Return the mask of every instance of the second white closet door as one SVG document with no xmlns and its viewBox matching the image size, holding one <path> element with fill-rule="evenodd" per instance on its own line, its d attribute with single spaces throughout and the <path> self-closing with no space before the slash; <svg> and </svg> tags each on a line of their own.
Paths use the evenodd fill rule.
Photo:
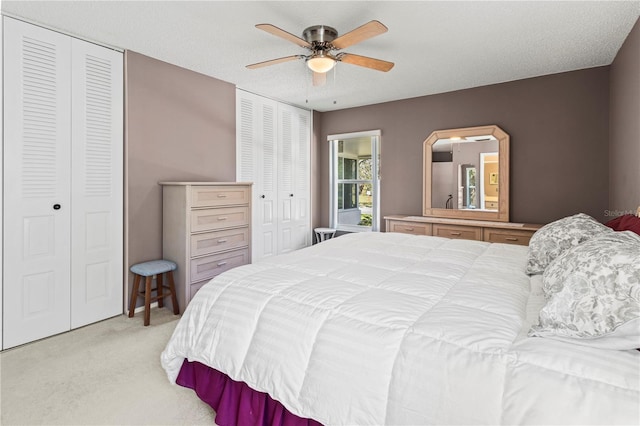
<svg viewBox="0 0 640 426">
<path fill-rule="evenodd" d="M 122 134 L 123 108 L 122 53 L 79 40 L 72 39 L 72 124 L 72 184 L 71 260 L 71 329 L 117 315 L 122 312 L 123 290 L 122 284 L 123 256 L 122 240 L 123 228 L 122 220 L 123 202 L 123 153 Z"/>
<path fill-rule="evenodd" d="M 294 217 L 294 237 L 293 244 L 296 249 L 302 248 L 311 245 L 312 241 L 310 208 L 311 204 L 311 181 L 310 164 L 311 158 L 310 154 L 311 144 L 311 112 L 296 108 L 293 111 L 296 117 L 295 124 L 296 122 L 295 130 L 297 134 L 296 142 L 293 148 L 293 159 L 295 216 Z"/>
<path fill-rule="evenodd" d="M 290 110 L 280 106 L 278 110 L 279 137 L 278 142 L 278 216 L 279 220 L 278 245 L 278 253 L 285 253 L 296 249 L 294 236 L 295 230 L 295 209 L 294 174 L 293 153 L 295 129 L 294 115 Z"/>
<path fill-rule="evenodd" d="M 278 228 L 277 220 L 278 216 L 277 169 L 277 144 L 276 140 L 277 128 L 277 102 L 250 93 L 237 90 L 237 143 L 236 179 L 241 182 L 253 182 L 252 198 L 252 261 L 277 254 Z"/>
<path fill-rule="evenodd" d="M 279 137 L 278 142 L 278 189 L 279 193 L 278 202 L 279 226 L 278 253 L 284 253 L 302 248 L 310 244 L 310 220 L 308 208 L 310 201 L 309 151 L 310 139 L 310 133 L 309 112 L 289 105 L 279 105 L 278 112 Z"/>
</svg>

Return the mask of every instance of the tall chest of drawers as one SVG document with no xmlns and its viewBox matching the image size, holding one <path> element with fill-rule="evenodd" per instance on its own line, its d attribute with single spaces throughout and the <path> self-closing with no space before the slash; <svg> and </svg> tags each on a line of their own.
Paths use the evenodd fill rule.
<svg viewBox="0 0 640 426">
<path fill-rule="evenodd" d="M 250 263 L 251 243 L 251 183 L 197 182 L 160 182 L 163 189 L 163 258 L 177 263 L 178 267 L 174 274 L 179 305 L 182 312 L 199 289 L 214 277 L 234 267 Z"/>
</svg>

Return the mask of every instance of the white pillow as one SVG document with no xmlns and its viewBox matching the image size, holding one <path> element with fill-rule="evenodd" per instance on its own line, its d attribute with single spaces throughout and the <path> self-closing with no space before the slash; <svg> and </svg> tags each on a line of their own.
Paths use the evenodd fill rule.
<svg viewBox="0 0 640 426">
<path fill-rule="evenodd" d="M 529 336 L 548 337 L 594 347 L 623 350 L 640 348 L 640 236 L 630 231 L 601 234 L 563 253 L 548 266 L 543 275 L 543 287 L 547 296 L 547 302 L 539 314 L 539 323 L 529 331 Z"/>
<path fill-rule="evenodd" d="M 527 274 L 534 274 L 543 273 L 545 269 L 554 259 L 567 250 L 597 235 L 613 231 L 590 216 L 583 213 L 578 214 L 560 219 L 550 223 L 544 226 L 535 232 L 530 241 L 526 271 Z"/>
</svg>

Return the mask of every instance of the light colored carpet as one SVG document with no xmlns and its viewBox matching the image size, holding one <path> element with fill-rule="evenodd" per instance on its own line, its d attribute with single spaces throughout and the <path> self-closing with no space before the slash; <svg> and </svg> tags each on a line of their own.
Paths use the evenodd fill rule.
<svg viewBox="0 0 640 426">
<path fill-rule="evenodd" d="M 2 352 L 0 356 L 1 391 L 0 396 L 0 425 L 13 425 L 214 425 L 214 411 L 200 400 L 192 390 L 170 384 L 160 364 L 160 356 L 179 319 L 167 309 L 153 308 L 151 315 L 151 326 L 142 326 L 142 313 L 136 314 L 135 318 L 120 316 L 72 331 Z"/>
</svg>

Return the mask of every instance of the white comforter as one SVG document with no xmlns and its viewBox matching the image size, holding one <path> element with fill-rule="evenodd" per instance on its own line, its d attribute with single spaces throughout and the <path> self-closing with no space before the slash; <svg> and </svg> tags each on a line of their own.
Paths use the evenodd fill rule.
<svg viewBox="0 0 640 426">
<path fill-rule="evenodd" d="M 160 360 L 174 383 L 184 359 L 201 362 L 274 397 L 296 415 L 312 418 L 324 424 L 380 425 L 385 424 L 640 424 L 640 352 L 598 350 L 540 338 L 525 337 L 543 302 L 539 276 L 531 279 L 524 273 L 527 247 L 391 233 L 361 233 L 342 236 L 296 252 L 232 270 L 214 279 L 200 290 L 181 319 Z"/>
</svg>

